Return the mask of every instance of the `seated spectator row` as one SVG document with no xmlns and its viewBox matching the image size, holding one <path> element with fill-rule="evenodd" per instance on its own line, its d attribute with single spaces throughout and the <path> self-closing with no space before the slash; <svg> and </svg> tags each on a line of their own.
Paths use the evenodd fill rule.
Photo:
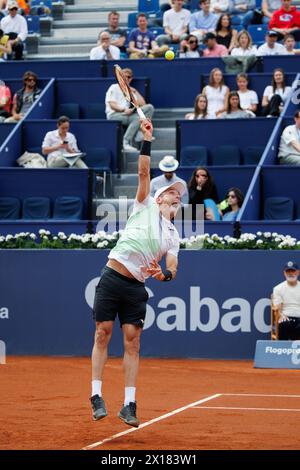
<svg viewBox="0 0 300 470">
<path fill-rule="evenodd" d="M 30 220 L 45 220 L 49 219 L 62 220 L 78 220 L 82 219 L 83 207 L 83 203 L 80 197 L 61 196 L 56 198 L 53 202 L 47 197 L 30 197 L 26 198 L 21 202 L 19 198 L 11 197 L 0 197 L 0 220 L 15 220 L 19 219 Z"/>
</svg>

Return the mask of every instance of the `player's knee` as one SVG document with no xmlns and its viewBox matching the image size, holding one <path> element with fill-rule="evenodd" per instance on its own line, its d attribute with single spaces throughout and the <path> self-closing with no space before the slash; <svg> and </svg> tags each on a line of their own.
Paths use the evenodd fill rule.
<svg viewBox="0 0 300 470">
<path fill-rule="evenodd" d="M 128 337 L 125 341 L 125 349 L 127 353 L 134 355 L 139 354 L 140 348 L 140 338 L 139 336 L 135 336 L 128 339 Z"/>
<path fill-rule="evenodd" d="M 99 347 L 107 346 L 108 343 L 111 336 L 111 333 L 108 331 L 104 329 L 100 329 L 100 328 L 96 330 L 95 337 L 95 344 Z"/>
</svg>

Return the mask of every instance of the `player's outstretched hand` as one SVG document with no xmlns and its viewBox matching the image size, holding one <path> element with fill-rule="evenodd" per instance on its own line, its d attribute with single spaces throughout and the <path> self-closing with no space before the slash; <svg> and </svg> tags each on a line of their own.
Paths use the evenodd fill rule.
<svg viewBox="0 0 300 470">
<path fill-rule="evenodd" d="M 153 127 L 152 123 L 150 119 L 142 119 L 140 122 L 140 127 L 144 137 L 144 140 L 152 141 Z"/>
<path fill-rule="evenodd" d="M 162 272 L 161 266 L 154 260 L 154 261 L 150 263 L 150 268 L 147 268 L 147 272 L 149 275 L 157 280 L 161 281 L 164 279 L 164 275 Z"/>
</svg>

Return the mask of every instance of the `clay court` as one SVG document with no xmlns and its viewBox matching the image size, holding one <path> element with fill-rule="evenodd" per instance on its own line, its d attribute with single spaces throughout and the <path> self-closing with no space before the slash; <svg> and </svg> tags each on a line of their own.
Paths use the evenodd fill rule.
<svg viewBox="0 0 300 470">
<path fill-rule="evenodd" d="M 254 369 L 251 361 L 169 360 L 163 359 L 142 359 L 138 384 L 138 415 L 142 424 L 138 429 L 126 426 L 117 417 L 123 398 L 123 380 L 122 361 L 118 359 L 109 359 L 105 371 L 103 392 L 109 415 L 101 421 L 93 422 L 89 405 L 90 383 L 90 360 L 86 358 L 7 357 L 7 365 L 0 365 L 0 399 L 1 403 L 0 426 L 0 449 L 72 449 L 121 450 L 154 449 L 158 450 L 185 449 L 191 450 L 218 449 L 300 449 L 300 425 L 299 421 L 300 409 L 299 371 Z"/>
</svg>

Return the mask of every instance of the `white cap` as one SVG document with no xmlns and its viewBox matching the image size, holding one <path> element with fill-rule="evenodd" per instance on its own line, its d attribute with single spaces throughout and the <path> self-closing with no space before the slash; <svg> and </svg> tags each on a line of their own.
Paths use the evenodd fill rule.
<svg viewBox="0 0 300 470">
<path fill-rule="evenodd" d="M 177 181 L 167 186 L 164 186 L 160 188 L 155 192 L 154 199 L 156 200 L 162 193 L 171 188 L 173 188 L 177 190 L 179 192 L 180 196 L 181 197 L 182 197 L 186 190 L 185 186 L 181 181 Z"/>
<path fill-rule="evenodd" d="M 17 1 L 11 0 L 8 5 L 8 10 L 13 9 L 11 8 L 15 8 L 19 9 L 19 6 Z"/>
<path fill-rule="evenodd" d="M 175 172 L 179 165 L 178 159 L 177 161 L 174 156 L 168 155 L 166 155 L 159 163 L 159 169 L 164 172 Z"/>
</svg>

